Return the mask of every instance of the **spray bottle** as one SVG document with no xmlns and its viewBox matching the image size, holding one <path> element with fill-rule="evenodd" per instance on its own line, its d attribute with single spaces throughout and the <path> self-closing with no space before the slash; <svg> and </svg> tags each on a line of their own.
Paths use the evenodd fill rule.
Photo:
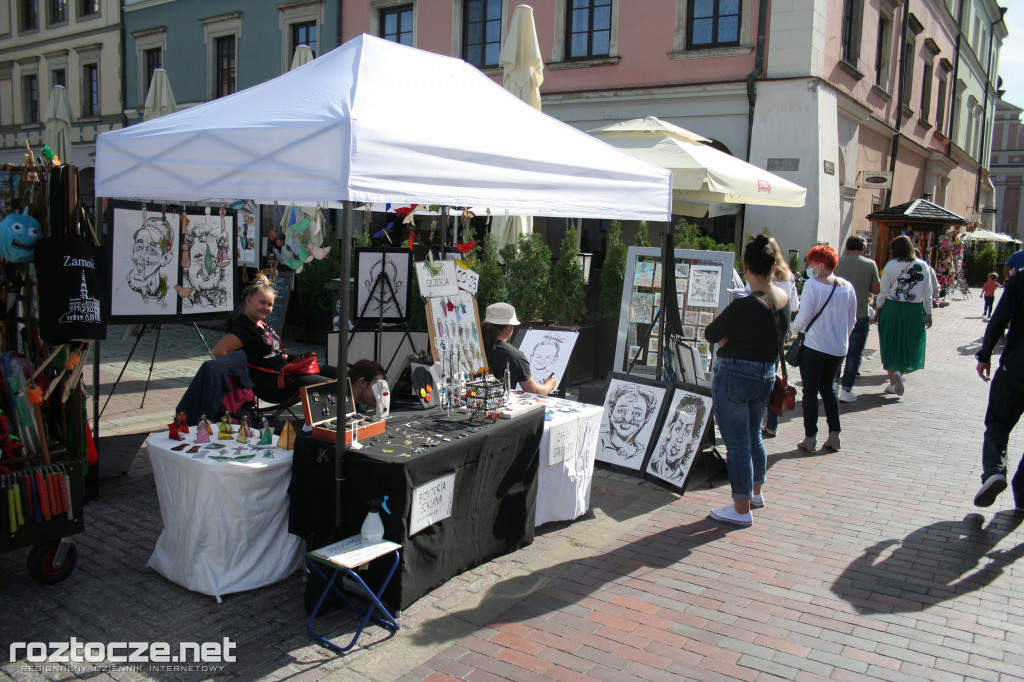
<svg viewBox="0 0 1024 682">
<path fill-rule="evenodd" d="M 361 527 L 361 535 L 363 543 L 376 543 L 383 540 L 384 528 L 379 513 L 382 508 L 385 513 L 391 513 L 387 506 L 388 495 L 382 498 L 375 498 L 369 501 L 370 510 L 365 519 Z"/>
</svg>

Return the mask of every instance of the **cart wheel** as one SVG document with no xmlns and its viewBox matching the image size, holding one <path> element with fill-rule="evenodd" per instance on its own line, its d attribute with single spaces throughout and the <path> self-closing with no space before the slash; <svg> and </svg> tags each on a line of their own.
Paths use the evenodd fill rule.
<svg viewBox="0 0 1024 682">
<path fill-rule="evenodd" d="M 41 584 L 56 584 L 67 578 L 73 570 L 77 561 L 77 550 L 74 544 L 70 544 L 63 565 L 56 569 L 53 564 L 60 542 L 59 540 L 48 543 L 40 544 L 33 547 L 27 559 L 27 570 L 30 576 L 37 582 Z"/>
</svg>

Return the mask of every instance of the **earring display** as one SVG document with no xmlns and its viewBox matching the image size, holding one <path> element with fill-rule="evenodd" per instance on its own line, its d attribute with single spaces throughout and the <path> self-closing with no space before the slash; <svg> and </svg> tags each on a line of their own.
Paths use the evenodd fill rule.
<svg viewBox="0 0 1024 682">
<path fill-rule="evenodd" d="M 336 443 L 339 418 L 346 419 L 345 440 L 346 444 L 358 444 L 359 439 L 376 436 L 384 433 L 386 425 L 385 420 L 374 420 L 359 415 L 356 410 L 352 382 L 348 379 L 348 401 L 344 416 L 339 412 L 336 398 L 337 380 L 333 380 L 299 388 L 305 426 L 312 427 L 312 437 L 316 440 L 332 444 Z"/>
</svg>

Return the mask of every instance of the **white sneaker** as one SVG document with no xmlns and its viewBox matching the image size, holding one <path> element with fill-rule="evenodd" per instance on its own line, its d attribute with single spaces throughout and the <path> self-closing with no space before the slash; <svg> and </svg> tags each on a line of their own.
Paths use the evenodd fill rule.
<svg viewBox="0 0 1024 682">
<path fill-rule="evenodd" d="M 894 372 L 894 379 L 895 391 L 896 395 L 901 396 L 905 393 L 905 387 L 902 376 L 900 372 Z"/>
<path fill-rule="evenodd" d="M 731 504 L 720 509 L 712 509 L 710 513 L 710 517 L 715 520 L 740 526 L 747 527 L 751 526 L 753 517 L 751 513 L 741 514 L 735 511 L 735 506 Z"/>
<path fill-rule="evenodd" d="M 765 505 L 765 499 L 763 494 L 754 494 L 751 500 L 750 505 L 752 509 L 762 509 Z M 1024 511 L 1024 509 L 1021 510 Z"/>
<path fill-rule="evenodd" d="M 808 436 L 797 444 L 797 448 L 807 451 L 812 452 L 816 451 L 816 438 L 813 436 Z"/>
<path fill-rule="evenodd" d="M 888 384 L 885 388 L 883 392 L 885 394 L 896 394 L 896 389 L 894 385 L 892 384 Z"/>
<path fill-rule="evenodd" d="M 840 402 L 849 403 L 855 402 L 857 400 L 857 396 L 851 391 L 843 390 L 840 393 L 838 398 Z"/>
</svg>

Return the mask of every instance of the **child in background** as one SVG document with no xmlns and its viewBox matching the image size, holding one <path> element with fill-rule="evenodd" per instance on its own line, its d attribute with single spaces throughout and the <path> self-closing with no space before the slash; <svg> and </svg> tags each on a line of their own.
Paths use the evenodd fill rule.
<svg viewBox="0 0 1024 682">
<path fill-rule="evenodd" d="M 1003 287 L 998 282 L 998 277 L 997 273 L 990 273 L 987 280 L 983 286 L 984 305 L 983 320 L 991 317 L 993 311 L 993 307 L 996 289 Z"/>
</svg>

